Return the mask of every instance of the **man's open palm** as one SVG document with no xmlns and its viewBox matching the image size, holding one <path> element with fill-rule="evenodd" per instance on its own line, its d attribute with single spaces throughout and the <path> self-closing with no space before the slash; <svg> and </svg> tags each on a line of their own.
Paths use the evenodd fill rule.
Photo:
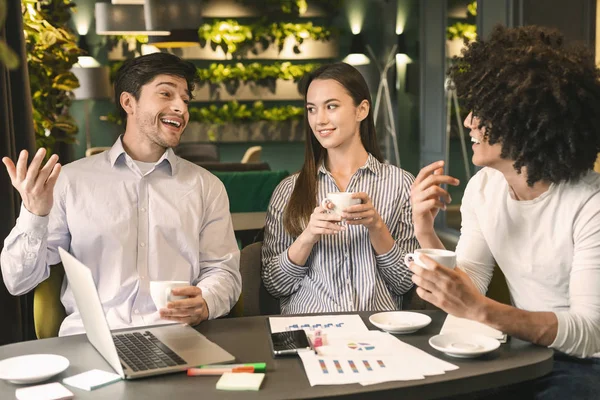
<svg viewBox="0 0 600 400">
<path fill-rule="evenodd" d="M 20 194 L 26 209 L 35 215 L 42 216 L 48 215 L 53 205 L 53 190 L 60 172 L 61 166 L 58 162 L 58 155 L 52 155 L 43 167 L 40 169 L 46 153 L 44 148 L 38 150 L 31 163 L 28 169 L 27 164 L 28 152 L 25 150 L 21 151 L 16 166 L 10 158 L 6 157 L 1 159 L 4 164 L 10 177 L 12 184 Z"/>
</svg>

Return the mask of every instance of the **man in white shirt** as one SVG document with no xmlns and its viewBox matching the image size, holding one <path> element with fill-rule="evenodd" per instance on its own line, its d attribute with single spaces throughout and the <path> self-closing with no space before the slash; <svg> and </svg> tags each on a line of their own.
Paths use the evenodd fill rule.
<svg viewBox="0 0 600 400">
<path fill-rule="evenodd" d="M 531 26 L 512 29 L 497 27 L 488 40 L 481 40 L 468 46 L 463 58 L 456 59 L 450 71 L 465 105 L 472 110 L 463 123 L 471 132 L 474 165 L 483 167 L 467 185 L 461 205 L 462 227 L 456 252 L 458 269 L 449 270 L 428 259 L 426 268 L 411 264 L 418 295 L 452 315 L 477 320 L 518 338 L 555 349 L 554 371 L 545 377 L 501 392 L 499 397 L 508 398 L 511 389 L 521 398 L 528 393 L 535 399 L 597 398 L 600 388 L 600 220 L 600 176 L 592 171 L 600 146 L 600 75 L 595 65 L 593 54 L 583 49 L 565 47 L 561 33 Z M 411 196 L 416 237 L 424 247 L 444 248 L 433 229 L 433 222 L 438 210 L 451 200 L 440 184 L 458 184 L 455 178 L 443 175 L 443 162 L 436 162 L 422 169 L 413 186 Z M 504 305 L 484 297 L 496 263 L 501 268 L 507 280 L 513 306 Z"/>
<path fill-rule="evenodd" d="M 17 224 L 6 239 L 0 260 L 4 281 L 10 293 L 20 295 L 28 292 L 49 277 L 51 266 L 61 262 L 57 250 L 59 246 L 66 249 L 91 269 L 111 329 L 147 325 L 167 320 L 193 325 L 227 314 L 239 298 L 241 287 L 238 247 L 234 236 L 226 191 L 220 180 L 202 168 L 176 156 L 171 148 L 176 147 L 189 120 L 188 106 L 197 77 L 194 65 L 170 54 L 156 53 L 126 61 L 115 78 L 115 100 L 127 129 L 109 151 L 61 167 L 55 154 L 41 167 L 46 151 L 40 148 L 27 168 L 27 151 L 22 151 L 16 164 L 6 157 L 2 160 L 23 201 Z M 170 302 L 166 308 L 157 310 L 150 296 L 149 283 L 156 280 L 181 280 L 190 282 L 190 286 L 174 289 L 172 294 L 189 297 Z M 65 280 L 61 297 L 68 316 L 60 327 L 60 336 L 83 332 L 83 326 L 69 285 Z"/>
</svg>

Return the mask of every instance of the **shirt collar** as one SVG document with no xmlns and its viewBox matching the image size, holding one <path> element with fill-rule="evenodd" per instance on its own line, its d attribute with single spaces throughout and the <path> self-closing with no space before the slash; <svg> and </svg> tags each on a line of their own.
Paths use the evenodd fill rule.
<svg viewBox="0 0 600 400">
<path fill-rule="evenodd" d="M 378 174 L 381 169 L 381 164 L 373 155 L 369 153 L 367 160 L 363 166 L 358 169 L 367 169 L 376 175 Z M 325 174 L 329 173 L 325 166 L 325 160 L 323 159 L 319 165 L 318 172 Z"/>
<path fill-rule="evenodd" d="M 122 134 L 117 140 L 112 147 L 109 152 L 109 158 L 111 166 L 114 167 L 118 160 L 124 159 L 129 156 L 124 149 L 122 141 Z M 172 177 L 176 172 L 178 162 L 177 161 L 177 157 L 172 149 L 168 148 L 158 161 L 154 164 L 157 166 L 166 161 L 170 168 Z"/>
</svg>

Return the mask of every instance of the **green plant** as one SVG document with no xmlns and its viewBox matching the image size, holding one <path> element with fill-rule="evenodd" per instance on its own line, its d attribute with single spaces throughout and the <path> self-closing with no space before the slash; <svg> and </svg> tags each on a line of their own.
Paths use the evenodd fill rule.
<svg viewBox="0 0 600 400">
<path fill-rule="evenodd" d="M 448 40 L 459 39 L 467 39 L 468 41 L 472 41 L 476 39 L 477 35 L 476 29 L 476 25 L 472 22 L 477 14 L 477 1 L 473 1 L 467 5 L 467 11 L 466 16 L 467 22 L 457 22 L 447 28 L 446 35 Z"/>
<path fill-rule="evenodd" d="M 19 61 L 18 57 L 14 51 L 10 48 L 4 40 L 0 40 L 0 62 L 4 64 L 8 69 L 16 69 L 19 65 Z M 6 17 L 7 9 L 6 0 L 0 0 L 0 29 L 4 24 Z"/>
<path fill-rule="evenodd" d="M 476 25 L 467 23 L 460 22 L 456 22 L 456 23 L 448 27 L 446 34 L 448 40 L 459 39 L 465 39 L 465 38 L 469 41 L 475 40 L 477 36 Z"/>
<path fill-rule="evenodd" d="M 255 62 L 248 64 L 237 63 L 233 65 L 218 64 L 214 63 L 210 65 L 208 69 L 198 69 L 198 76 L 202 82 L 208 82 L 216 84 L 222 83 L 255 81 L 259 84 L 267 82 L 265 81 L 280 79 L 297 81 L 306 74 L 319 67 L 319 64 L 299 64 L 295 65 L 290 62 L 277 63 L 267 65 Z"/>
<path fill-rule="evenodd" d="M 293 50 L 296 54 L 300 53 L 300 45 L 308 38 L 319 41 L 328 41 L 332 34 L 331 30 L 321 26 L 315 26 L 312 22 L 302 23 L 281 22 L 267 23 L 263 21 L 248 25 L 243 25 L 234 20 L 216 20 L 211 24 L 203 24 L 198 31 L 200 44 L 203 48 L 208 42 L 214 50 L 219 47 L 226 53 L 230 54 L 241 53 L 247 50 L 252 50 L 257 53 L 256 45 L 260 43 L 264 49 L 271 44 L 276 44 L 280 53 L 283 48 L 285 39 L 292 36 L 295 40 Z"/>
<path fill-rule="evenodd" d="M 265 107 L 263 101 L 256 101 L 251 105 L 241 104 L 236 101 L 231 101 L 218 106 L 214 104 L 203 107 L 189 107 L 190 121 L 220 125 L 227 123 L 244 123 L 261 121 L 280 122 L 292 120 L 298 120 L 302 118 L 304 111 L 303 107 L 289 105 L 283 106 Z M 111 113 L 102 119 L 122 126 L 122 120 L 117 114 Z"/>
<path fill-rule="evenodd" d="M 307 0 L 262 0 L 260 7 L 262 12 L 269 14 L 276 14 L 280 13 L 297 15 L 301 15 L 305 13 L 307 9 Z M 257 5 L 255 0 L 237 0 L 238 3 L 241 3 L 250 7 L 256 7 Z"/>
<path fill-rule="evenodd" d="M 82 53 L 78 47 L 75 35 L 66 27 L 71 17 L 71 10 L 75 5 L 69 0 L 22 0 L 22 5 L 24 24 L 24 29 L 32 99 L 33 119 L 37 146 L 46 148 L 49 153 L 53 152 L 56 142 L 75 143 L 78 129 L 74 120 L 68 111 L 71 100 L 71 91 L 79 87 L 79 82 L 70 70 Z"/>
<path fill-rule="evenodd" d="M 221 125 L 227 123 L 241 123 L 261 121 L 281 122 L 291 120 L 297 120 L 302 118 L 304 111 L 303 107 L 291 106 L 292 105 L 265 108 L 263 101 L 256 101 L 250 106 L 244 104 L 240 104 L 236 101 L 232 101 L 219 106 L 213 104 L 206 107 L 190 107 L 190 121 L 215 124 Z"/>
<path fill-rule="evenodd" d="M 216 84 L 222 84 L 227 92 L 234 95 L 242 82 L 255 82 L 257 85 L 269 88 L 274 93 L 276 89 L 276 81 L 279 79 L 297 82 L 306 74 L 317 68 L 320 64 L 301 64 L 295 65 L 289 62 L 277 63 L 268 65 L 256 62 L 249 64 L 237 63 L 233 65 L 216 64 L 212 64 L 206 69 L 198 69 L 198 76 L 201 82 L 200 87 L 207 83 Z"/>
<path fill-rule="evenodd" d="M 276 16 L 283 14 L 286 15 L 299 16 L 305 14 L 308 8 L 308 0 L 263 0 L 259 1 L 253 0 L 236 0 L 237 2 L 249 7 L 258 8 L 263 15 Z M 315 4 L 328 14 L 333 14 L 339 11 L 342 4 L 343 0 L 310 0 L 310 4 Z"/>
</svg>

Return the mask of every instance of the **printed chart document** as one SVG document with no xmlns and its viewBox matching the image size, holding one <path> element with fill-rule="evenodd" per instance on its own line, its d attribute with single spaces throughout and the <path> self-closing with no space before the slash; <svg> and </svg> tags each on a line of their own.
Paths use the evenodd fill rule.
<svg viewBox="0 0 600 400">
<path fill-rule="evenodd" d="M 360 383 L 364 385 L 390 381 L 422 380 L 426 376 L 443 374 L 447 371 L 454 370 L 458 367 L 407 344 L 387 333 L 379 331 L 373 331 L 351 332 L 330 330 L 324 334 L 324 345 L 317 348 L 317 355 L 313 352 L 305 352 L 299 353 L 311 386 L 337 384 Z"/>
<path fill-rule="evenodd" d="M 340 331 L 351 332 L 368 332 L 368 329 L 359 315 L 316 315 L 318 316 L 294 317 L 269 317 L 269 322 L 272 333 L 303 329 L 310 336 L 316 330 L 320 330 L 323 332 Z"/>
<path fill-rule="evenodd" d="M 448 315 L 441 329 L 440 334 L 458 332 L 479 334 L 493 338 L 498 340 L 502 343 L 506 343 L 507 339 L 507 335 L 504 333 L 480 322 Z"/>
</svg>

